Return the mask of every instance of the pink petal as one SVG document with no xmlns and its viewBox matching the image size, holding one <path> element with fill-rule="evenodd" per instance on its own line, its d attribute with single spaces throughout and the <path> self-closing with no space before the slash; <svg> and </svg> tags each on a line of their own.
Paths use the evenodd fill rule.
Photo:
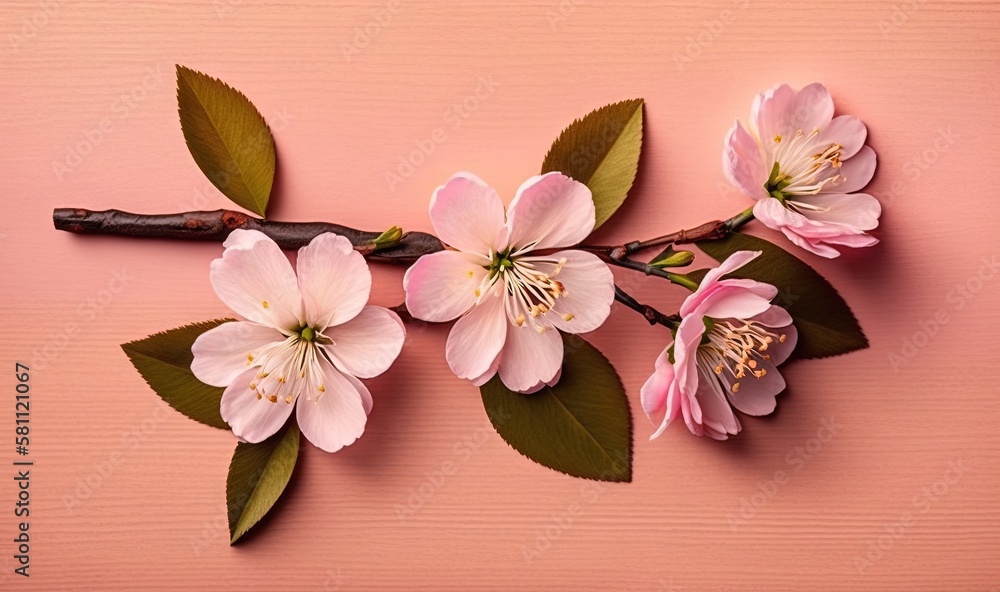
<svg viewBox="0 0 1000 592">
<path fill-rule="evenodd" d="M 838 144 L 842 146 L 840 153 L 840 160 L 845 161 L 855 156 L 864 144 L 867 134 L 867 129 L 864 123 L 855 117 L 847 115 L 842 115 L 835 118 L 826 126 L 822 129 L 816 140 L 821 146 L 827 146 L 831 144 Z"/>
<path fill-rule="evenodd" d="M 498 370 L 502 353 L 496 356 L 487 371 L 481 375 L 471 380 L 472 384 L 477 387 L 479 387 L 485 384 L 494 377 Z"/>
<path fill-rule="evenodd" d="M 755 97 L 752 108 L 752 118 L 759 137 L 763 139 L 772 138 L 776 135 L 788 136 L 788 126 L 785 122 L 787 115 L 792 109 L 797 93 L 785 83 L 779 86 L 760 93 Z"/>
<path fill-rule="evenodd" d="M 327 329 L 323 334 L 331 339 L 334 343 L 321 346 L 340 371 L 361 378 L 372 378 L 381 374 L 387 370 L 399 355 L 405 338 L 405 331 L 403 323 L 395 313 L 385 308 L 377 306 L 367 306 L 355 317 L 346 323 Z"/>
<path fill-rule="evenodd" d="M 263 398 L 259 399 L 257 393 L 248 387 L 260 369 L 254 367 L 237 376 L 224 392 L 221 401 L 220 411 L 222 417 L 231 427 L 234 434 L 248 443 L 258 443 L 277 433 L 285 423 L 291 414 L 293 405 L 280 400 L 275 403 Z"/>
<path fill-rule="evenodd" d="M 688 398 L 693 398 L 698 387 L 698 377 L 696 361 L 697 348 L 706 329 L 702 314 L 691 314 L 683 318 L 675 334 L 674 351 L 674 372 L 680 392 Z M 701 418 L 699 409 L 692 407 L 691 412 L 696 422 L 700 423 Z"/>
<path fill-rule="evenodd" d="M 438 237 L 446 244 L 456 249 L 485 256 L 500 248 L 496 243 L 505 223 L 505 217 L 503 204 L 496 191 L 476 175 L 466 172 L 459 172 L 454 175 L 443 185 L 438 187 L 433 193 L 430 206 L 430 218 Z"/>
<path fill-rule="evenodd" d="M 372 280 L 370 271 L 362 255 L 355 250 L 351 242 L 345 237 L 330 233 L 325 233 L 316 237 L 306 246 L 299 250 L 297 262 L 299 285 L 304 303 L 306 320 L 313 328 L 322 329 L 344 323 L 358 315 L 367 303 L 370 293 Z"/>
<path fill-rule="evenodd" d="M 788 115 L 788 120 L 794 127 L 793 132 L 800 129 L 808 133 L 817 128 L 822 130 L 830 124 L 834 113 L 834 106 L 832 98 L 825 86 L 819 83 L 813 83 L 805 87 L 797 93 L 793 109 Z"/>
<path fill-rule="evenodd" d="M 864 146 L 851 158 L 843 162 L 839 173 L 841 178 L 837 185 L 829 185 L 833 191 L 841 193 L 853 193 L 861 190 L 870 182 L 876 169 L 876 154 L 873 149 L 868 146 Z"/>
<path fill-rule="evenodd" d="M 674 380 L 673 366 L 669 362 L 669 345 L 657 358 L 654 372 L 641 388 L 640 393 L 640 401 L 643 409 L 649 419 L 655 423 L 661 423 L 657 418 L 665 413 L 667 396 L 670 385 Z"/>
<path fill-rule="evenodd" d="M 528 179 L 522 184 L 508 209 L 509 245 L 516 251 L 535 250 L 573 246 L 583 241 L 593 231 L 595 222 L 595 209 L 591 192 L 585 185 L 556 171 Z"/>
<path fill-rule="evenodd" d="M 562 368 L 560 367 L 552 378 L 546 381 L 541 381 L 534 386 L 520 392 L 523 394 L 532 394 L 537 392 L 546 387 L 554 386 L 558 383 L 562 373 Z"/>
<path fill-rule="evenodd" d="M 296 404 L 296 418 L 302 434 L 315 446 L 327 452 L 335 452 L 352 443 L 363 434 L 367 420 L 367 415 L 361 394 L 354 382 L 331 365 L 322 363 L 325 393 L 307 400 L 305 396 L 300 396 Z"/>
<path fill-rule="evenodd" d="M 483 296 L 479 304 L 456 322 L 449 334 L 446 345 L 446 358 L 453 372 L 460 378 L 472 380 L 477 379 L 487 372 L 502 349 L 506 339 L 506 327 L 509 323 L 506 315 L 502 284 L 498 284 L 488 293 Z"/>
<path fill-rule="evenodd" d="M 223 387 L 230 385 L 237 376 L 247 371 L 250 360 L 249 355 L 257 359 L 256 352 L 262 347 L 271 343 L 284 340 L 285 336 L 273 328 L 250 322 L 227 322 L 199 335 L 192 346 L 193 360 L 191 364 L 191 370 L 200 381 L 212 386 Z"/>
<path fill-rule="evenodd" d="M 763 361 L 758 363 L 758 370 L 765 370 L 766 374 L 759 379 L 750 374 L 739 381 L 740 385 L 738 392 L 732 392 L 731 383 L 727 384 L 726 395 L 730 403 L 738 410 L 743 413 L 754 416 L 760 416 L 769 414 L 774 411 L 776 405 L 775 396 L 785 389 L 786 384 L 783 378 L 772 362 Z"/>
<path fill-rule="evenodd" d="M 738 251 L 733 253 L 717 267 L 708 271 L 696 291 L 687 296 L 680 309 L 681 316 L 687 316 L 700 306 L 705 299 L 717 289 L 716 285 L 723 276 L 741 268 L 761 255 L 762 251 Z M 758 204 L 772 200 L 759 201 Z"/>
<path fill-rule="evenodd" d="M 528 323 L 520 327 L 508 322 L 507 335 L 500 360 L 499 375 L 504 384 L 513 391 L 524 392 L 532 389 L 537 390 L 542 386 L 538 383 L 545 383 L 551 380 L 561 367 L 563 359 L 563 342 L 558 331 L 550 329 L 541 333 Z"/>
<path fill-rule="evenodd" d="M 717 289 L 705 299 L 697 310 L 699 316 L 706 316 L 716 319 L 732 318 L 739 319 L 746 319 L 768 310 L 771 298 L 763 298 L 752 291 L 738 285 L 734 286 L 720 284 Z"/>
<path fill-rule="evenodd" d="M 816 255 L 831 259 L 836 258 L 840 256 L 840 252 L 833 248 L 823 244 L 821 240 L 813 240 L 805 238 L 796 233 L 794 229 L 786 227 L 779 229 L 792 243 Z"/>
<path fill-rule="evenodd" d="M 235 312 L 250 321 L 289 333 L 298 327 L 301 315 L 301 300 L 295 274 L 287 258 L 275 242 L 257 231 L 235 230 L 230 234 L 222 257 L 212 261 L 210 268 L 210 279 L 214 289 L 221 300 Z"/>
<path fill-rule="evenodd" d="M 546 263 L 536 263 L 538 270 L 548 274 L 564 284 L 567 293 L 556 301 L 555 309 L 544 316 L 551 324 L 562 331 L 575 334 L 593 331 L 602 325 L 609 316 L 614 297 L 614 277 L 608 266 L 595 255 L 582 251 L 569 250 L 556 252 L 546 259 L 567 260 L 559 273 L 553 276 L 554 264 Z"/>
<path fill-rule="evenodd" d="M 702 413 L 701 424 L 715 432 L 714 436 L 706 431 L 705 435 L 709 435 L 713 437 L 739 433 L 741 426 L 732 409 L 727 401 L 717 376 L 701 371 L 699 378 L 699 383 L 696 396 L 697 401 Z"/>
<path fill-rule="evenodd" d="M 821 193 L 800 199 L 810 207 L 802 210 L 802 214 L 811 220 L 821 222 L 838 224 L 848 227 L 839 234 L 856 234 L 862 230 L 870 230 L 877 227 L 881 209 L 879 201 L 870 195 L 863 193 L 842 194 L 838 193 Z M 822 208 L 817 211 L 811 208 Z"/>
<path fill-rule="evenodd" d="M 728 181 L 749 197 L 756 199 L 768 197 L 764 187 L 769 171 L 763 160 L 761 149 L 755 138 L 737 121 L 726 137 L 724 144 L 723 157 L 723 171 Z"/>
<path fill-rule="evenodd" d="M 457 318 L 471 309 L 477 299 L 475 292 L 479 287 L 489 271 L 472 256 L 456 251 L 441 251 L 436 253 L 422 256 L 409 268 L 404 276 L 403 285 L 406 295 L 406 306 L 410 314 L 419 319 L 431 322 L 445 322 Z"/>
</svg>

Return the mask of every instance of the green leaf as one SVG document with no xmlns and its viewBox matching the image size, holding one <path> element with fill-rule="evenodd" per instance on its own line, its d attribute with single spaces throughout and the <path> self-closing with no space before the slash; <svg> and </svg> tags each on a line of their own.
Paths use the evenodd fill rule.
<svg viewBox="0 0 1000 592">
<path fill-rule="evenodd" d="M 565 356 L 561 380 L 553 387 L 546 387 L 534 394 L 520 394 L 507 389 L 497 375 L 480 388 L 486 411 L 494 427 L 509 445 L 526 457 L 547 467 L 578 477 L 602 481 L 631 482 L 632 428 L 629 404 L 619 377 L 610 363 L 599 351 L 579 337 L 564 335 Z"/>
<path fill-rule="evenodd" d="M 268 513 L 286 488 L 296 465 L 300 441 L 300 434 L 297 425 L 292 421 L 275 435 L 259 443 L 239 443 L 234 452 L 227 479 L 227 497 L 228 519 L 232 545 Z"/>
<path fill-rule="evenodd" d="M 263 217 L 269 200 L 275 171 L 275 150 L 272 136 L 264 119 L 253 105 L 243 94 L 217 79 L 179 65 L 177 69 L 177 93 L 181 126 L 188 147 L 195 161 L 207 177 L 221 192 L 238 205 Z"/>
<path fill-rule="evenodd" d="M 234 319 L 221 319 L 192 324 L 168 331 L 155 334 L 147 338 L 122 344 L 122 348 L 134 366 L 153 390 L 172 407 L 192 419 L 216 428 L 230 429 L 220 414 L 220 403 L 224 388 L 215 387 L 204 384 L 195 377 L 190 368 L 193 357 L 191 347 L 197 337 L 206 331 Z"/>
<path fill-rule="evenodd" d="M 596 229 L 615 213 L 625 200 L 636 176 L 642 143 L 643 99 L 634 99 L 605 106 L 575 121 L 563 131 L 550 149 L 543 162 L 542 173 L 559 171 L 585 184 L 592 192 L 596 210 Z"/>
<path fill-rule="evenodd" d="M 868 347 L 868 341 L 850 308 L 830 283 L 811 267 L 781 248 L 765 240 L 741 233 L 733 233 L 724 240 L 698 242 L 697 247 L 720 262 L 734 252 L 742 250 L 763 251 L 762 256 L 729 276 L 749 278 L 775 285 L 779 291 L 775 303 L 786 308 L 793 318 L 799 337 L 794 356 L 801 358 L 819 358 L 840 355 Z"/>
</svg>

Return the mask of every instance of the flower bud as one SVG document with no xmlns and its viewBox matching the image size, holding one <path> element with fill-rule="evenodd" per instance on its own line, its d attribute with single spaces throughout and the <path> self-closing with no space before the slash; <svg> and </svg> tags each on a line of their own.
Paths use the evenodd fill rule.
<svg viewBox="0 0 1000 592">
<path fill-rule="evenodd" d="M 402 229 L 397 226 L 393 226 L 374 239 L 373 243 L 376 250 L 383 249 L 396 245 L 401 239 L 403 235 Z"/>
<path fill-rule="evenodd" d="M 649 264 L 657 268 L 680 267 L 688 265 L 693 261 L 695 256 L 693 252 L 684 250 L 678 251 L 674 251 L 672 246 L 668 246 L 665 250 L 652 260 Z"/>
</svg>

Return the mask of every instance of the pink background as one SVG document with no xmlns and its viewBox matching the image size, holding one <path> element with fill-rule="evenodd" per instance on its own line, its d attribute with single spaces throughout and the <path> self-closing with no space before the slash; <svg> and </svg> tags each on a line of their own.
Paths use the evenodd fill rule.
<svg viewBox="0 0 1000 592">
<path fill-rule="evenodd" d="M 995 2 L 627 2 L 576 1 L 484 2 L 83 2 L 31 0 L 2 3 L 0 94 L 5 215 L 0 220 L 2 366 L 24 360 L 33 367 L 32 577 L 13 577 L 12 468 L 0 471 L 0 589 L 426 589 L 846 590 L 997 590 L 1000 585 L 1000 407 L 995 372 L 1000 291 L 993 263 L 1000 247 L 996 225 L 998 6 Z M 866 120 L 881 166 L 870 191 L 884 202 L 880 246 L 830 262 L 801 254 L 839 288 L 865 327 L 873 348 L 832 360 L 795 362 L 785 373 L 791 385 L 774 417 L 744 420 L 744 433 L 728 444 L 699 439 L 678 428 L 651 444 L 637 394 L 668 334 L 619 309 L 591 340 L 614 361 L 628 389 L 636 425 L 634 483 L 603 486 L 540 468 L 509 449 L 489 426 L 476 389 L 450 375 L 442 355 L 447 327 L 412 327 L 406 349 L 389 374 L 371 382 L 376 404 L 363 439 L 335 456 L 305 448 L 296 479 L 272 521 L 238 548 L 227 546 L 223 484 L 234 439 L 168 410 L 133 370 L 118 344 L 158 331 L 228 314 L 208 285 L 208 263 L 222 252 L 219 245 L 72 236 L 51 229 L 52 207 L 118 208 L 150 213 L 227 207 L 186 153 L 176 114 L 173 63 L 205 71 L 243 90 L 272 122 L 281 164 L 271 217 L 282 220 L 329 220 L 364 228 L 430 229 L 426 209 L 431 190 L 459 168 L 475 171 L 507 195 L 538 169 L 549 144 L 570 120 L 611 101 L 646 98 L 646 135 L 639 181 L 624 209 L 598 233 L 605 242 L 643 238 L 733 214 L 748 204 L 724 184 L 720 168 L 721 140 L 735 117 L 745 117 L 754 93 L 779 82 L 825 82 L 841 111 Z M 617 275 L 640 299 L 672 312 L 684 293 L 660 281 Z M 439 128 L 445 140 L 398 184 L 390 185 L 386 174 Z M 376 266 L 373 302 L 391 306 L 401 301 L 401 269 Z M 12 427 L 14 378 L 5 370 L 2 377 L 4 433 Z M 440 479 L 447 462 L 458 471 Z"/>
</svg>

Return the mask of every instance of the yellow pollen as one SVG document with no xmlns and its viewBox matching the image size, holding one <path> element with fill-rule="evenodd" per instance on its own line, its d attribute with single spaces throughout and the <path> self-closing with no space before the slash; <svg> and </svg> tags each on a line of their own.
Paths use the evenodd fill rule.
<svg viewBox="0 0 1000 592">
<path fill-rule="evenodd" d="M 259 401 L 262 397 L 263 396 L 259 393 L 257 393 L 256 396 Z"/>
<path fill-rule="evenodd" d="M 475 288 L 475 293 L 474 291 L 476 297 L 480 297 L 481 295 L 481 290 L 477 288 L 476 290 Z"/>
<path fill-rule="evenodd" d="M 249 388 L 250 390 L 254 390 L 255 391 L 257 387 L 257 384 L 252 382 L 251 384 L 250 382 Z"/>
<path fill-rule="evenodd" d="M 721 374 L 723 370 L 723 365 L 721 362 L 714 370 L 715 373 L 717 374 Z"/>
<path fill-rule="evenodd" d="M 740 388 L 740 382 L 736 382 L 732 385 L 731 389 L 733 393 L 737 393 L 738 392 Z"/>
<path fill-rule="evenodd" d="M 286 396 L 285 401 L 286 404 L 291 404 L 293 400 L 291 395 L 287 395 L 289 396 Z"/>
<path fill-rule="evenodd" d="M 300 375 L 301 378 L 305 378 L 306 377 L 306 373 L 305 370 L 303 370 Z"/>
<path fill-rule="evenodd" d="M 323 391 L 324 393 L 326 389 L 325 388 L 323 385 L 319 385 L 317 388 L 318 391 L 322 393 Z"/>
<path fill-rule="evenodd" d="M 272 395 L 268 397 L 268 400 L 273 403 L 277 403 L 277 399 L 276 395 Z"/>
<path fill-rule="evenodd" d="M 266 309 L 269 308 L 269 302 L 265 300 L 265 301 L 262 302 L 263 309 L 264 308 Z"/>
<path fill-rule="evenodd" d="M 757 367 L 757 364 L 756 360 L 752 360 L 752 359 L 747 363 L 750 368 L 753 369 Z"/>
<path fill-rule="evenodd" d="M 759 379 L 766 375 L 766 369 L 761 368 L 763 369 L 754 372 L 754 376 Z"/>
<path fill-rule="evenodd" d="M 782 141 L 782 137 L 779 133 L 778 135 L 775 135 L 774 140 L 775 143 L 779 143 Z"/>
<path fill-rule="evenodd" d="M 563 316 L 563 320 L 567 322 L 571 321 L 575 318 L 573 314 L 568 313 L 564 315 Z"/>
<path fill-rule="evenodd" d="M 785 342 L 787 338 L 786 334 L 780 334 L 779 337 L 779 343 L 783 343 Z"/>
<path fill-rule="evenodd" d="M 255 359 L 252 353 L 248 353 L 247 356 L 247 365 L 251 364 L 254 360 Z"/>
<path fill-rule="evenodd" d="M 536 318 L 540 315 L 541 311 L 539 310 L 538 306 L 533 306 L 530 311 L 530 313 L 529 313 L 532 318 Z"/>
<path fill-rule="evenodd" d="M 766 354 L 762 355 L 762 357 L 765 361 L 769 361 L 771 359 L 770 355 Z"/>
<path fill-rule="evenodd" d="M 515 320 L 516 324 L 520 327 L 521 326 L 525 323 L 526 319 L 524 315 L 519 315 Z"/>
<path fill-rule="evenodd" d="M 475 273 L 473 272 L 475 271 L 470 271 L 468 272 L 468 276 L 471 280 L 471 278 L 474 278 Z"/>
<path fill-rule="evenodd" d="M 542 335 L 543 335 L 547 332 L 548 328 L 549 327 L 543 326 L 539 326 L 537 329 L 539 334 Z"/>
</svg>

